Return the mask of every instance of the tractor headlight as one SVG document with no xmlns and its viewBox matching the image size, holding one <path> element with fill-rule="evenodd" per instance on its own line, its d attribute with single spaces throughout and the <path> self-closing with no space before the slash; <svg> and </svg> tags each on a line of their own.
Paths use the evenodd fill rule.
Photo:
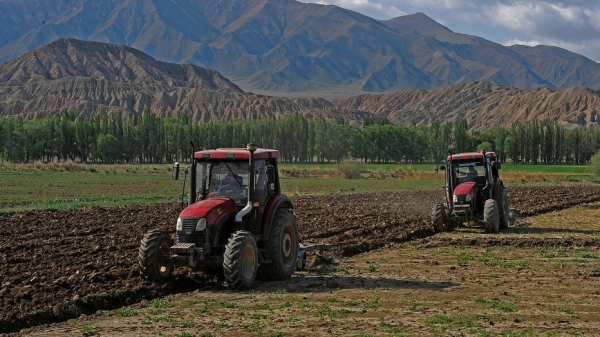
<svg viewBox="0 0 600 337">
<path fill-rule="evenodd" d="M 176 226 L 176 230 L 178 231 L 182 231 L 183 229 L 183 220 L 180 218 L 178 218 Z"/>
<path fill-rule="evenodd" d="M 458 198 L 457 195 L 453 195 L 453 203 L 457 203 L 458 202 Z"/>
<path fill-rule="evenodd" d="M 466 202 L 470 202 L 472 197 L 471 198 L 471 194 L 467 194 L 466 197 Z"/>
<path fill-rule="evenodd" d="M 199 219 L 196 225 L 196 231 L 204 231 L 202 230 L 206 229 L 207 222 L 205 218 L 200 218 L 202 219 Z"/>
</svg>

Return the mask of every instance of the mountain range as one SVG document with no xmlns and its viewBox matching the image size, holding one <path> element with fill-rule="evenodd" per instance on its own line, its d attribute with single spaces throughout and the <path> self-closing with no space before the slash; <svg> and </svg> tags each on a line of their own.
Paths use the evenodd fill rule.
<svg viewBox="0 0 600 337">
<path fill-rule="evenodd" d="M 69 110 L 81 115 L 96 115 L 106 112 L 150 111 L 162 117 L 176 117 L 185 110 L 195 122 L 257 117 L 282 117 L 297 113 L 309 118 L 321 118 L 333 122 L 341 120 L 351 125 L 360 125 L 364 119 L 386 118 L 394 125 L 429 124 L 436 120 L 445 123 L 466 117 L 470 130 L 481 130 L 495 125 L 508 126 L 520 121 L 555 119 L 565 126 L 587 126 L 598 125 L 600 106 L 600 92 L 589 88 L 577 87 L 556 91 L 546 88 L 526 90 L 503 86 L 489 82 L 473 82 L 451 85 L 436 90 L 409 89 L 383 94 L 363 94 L 332 102 L 322 98 L 291 98 L 260 95 L 244 91 L 216 71 L 189 64 L 173 64 L 158 61 L 146 54 L 127 46 L 68 39 L 59 39 L 0 65 L 0 116 L 42 118 Z"/>
<path fill-rule="evenodd" d="M 516 45 L 508 47 L 474 36 L 454 32 L 421 13 L 381 21 L 335 6 L 302 3 L 292 0 L 105 0 L 101 1 L 83 0 L 1 0 L 0 5 L 0 62 L 6 62 L 60 38 L 69 38 L 130 46 L 143 52 L 160 61 L 180 64 L 187 63 L 216 70 L 245 91 L 283 96 L 343 98 L 364 93 L 391 92 L 408 89 L 434 90 L 451 85 L 479 81 L 528 90 L 542 87 L 558 90 L 579 86 L 600 89 L 600 65 L 584 56 L 555 47 L 544 46 L 530 47 Z"/>
</svg>

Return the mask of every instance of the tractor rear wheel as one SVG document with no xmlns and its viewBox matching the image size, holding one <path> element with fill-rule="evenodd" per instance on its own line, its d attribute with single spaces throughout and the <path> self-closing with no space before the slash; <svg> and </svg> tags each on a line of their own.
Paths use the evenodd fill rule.
<svg viewBox="0 0 600 337">
<path fill-rule="evenodd" d="M 266 252 L 266 257 L 272 262 L 261 265 L 259 272 L 262 279 L 271 280 L 285 280 L 290 279 L 295 270 L 298 263 L 299 237 L 297 221 L 294 215 L 288 209 L 278 209 L 275 214 L 269 236 L 265 244 Z"/>
<path fill-rule="evenodd" d="M 499 233 L 499 226 L 500 222 L 499 215 L 499 209 L 496 200 L 492 199 L 488 199 L 485 203 L 484 208 L 484 227 L 486 232 L 491 233 Z"/>
<path fill-rule="evenodd" d="M 508 197 L 506 192 L 506 188 L 504 186 L 500 186 L 498 192 L 498 206 L 500 214 L 500 218 L 499 227 L 501 229 L 507 229 L 511 220 L 510 219 Z"/>
<path fill-rule="evenodd" d="M 144 235 L 139 249 L 138 264 L 140 272 L 143 277 L 156 282 L 165 282 L 171 277 L 173 270 L 173 265 L 170 259 L 170 248 L 173 244 L 172 240 L 169 234 L 163 231 L 157 230 L 152 230 Z"/>
<path fill-rule="evenodd" d="M 431 217 L 433 226 L 436 233 L 444 232 L 448 230 L 448 227 L 446 221 L 446 217 L 447 217 L 445 208 L 443 204 L 442 203 L 438 203 L 433 206 Z"/>
<path fill-rule="evenodd" d="M 239 230 L 231 235 L 225 248 L 223 266 L 223 270 L 226 282 L 230 288 L 238 290 L 248 289 L 252 286 L 256 279 L 258 266 L 258 250 L 254 236 L 248 231 Z"/>
</svg>

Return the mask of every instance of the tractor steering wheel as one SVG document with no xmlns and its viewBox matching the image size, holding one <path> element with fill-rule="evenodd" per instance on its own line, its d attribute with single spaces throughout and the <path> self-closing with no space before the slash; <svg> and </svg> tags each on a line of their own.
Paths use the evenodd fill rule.
<svg viewBox="0 0 600 337">
<path fill-rule="evenodd" d="M 229 183 L 224 185 L 220 188 L 219 193 L 220 195 L 224 195 L 231 196 L 240 194 L 240 189 L 241 189 L 238 185 L 231 183 Z"/>
</svg>

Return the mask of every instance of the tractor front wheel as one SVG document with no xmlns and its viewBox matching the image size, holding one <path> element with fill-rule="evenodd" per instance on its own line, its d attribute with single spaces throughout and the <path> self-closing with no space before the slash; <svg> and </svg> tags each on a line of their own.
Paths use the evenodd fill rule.
<svg viewBox="0 0 600 337">
<path fill-rule="evenodd" d="M 156 282 L 165 282 L 171 277 L 173 270 L 173 265 L 170 258 L 170 248 L 173 243 L 171 238 L 168 233 L 158 230 L 152 230 L 144 235 L 139 249 L 138 262 L 140 272 L 143 277 Z"/>
<path fill-rule="evenodd" d="M 439 203 L 435 204 L 432 210 L 432 224 L 436 233 L 444 232 L 448 230 L 448 227 L 446 221 L 446 217 L 447 217 L 445 208 L 443 204 L 442 203 Z"/>
<path fill-rule="evenodd" d="M 498 206 L 500 214 L 500 218 L 499 227 L 500 229 L 504 229 L 508 228 L 510 221 L 511 223 L 509 206 L 507 192 L 506 194 L 506 189 L 504 186 L 500 186 L 498 193 Z"/>
<path fill-rule="evenodd" d="M 500 222 L 499 215 L 499 209 L 496 200 L 492 199 L 488 199 L 485 203 L 484 208 L 484 228 L 487 233 L 499 233 L 499 226 Z"/>
<path fill-rule="evenodd" d="M 266 255 L 271 262 L 260 266 L 260 277 L 269 280 L 285 280 L 290 279 L 296 268 L 299 256 L 299 237 L 297 221 L 294 215 L 288 209 L 280 209 L 276 211 L 269 235 L 265 245 L 266 251 Z"/>
<path fill-rule="evenodd" d="M 228 240 L 224 254 L 223 269 L 225 279 L 229 287 L 236 290 L 241 290 L 250 288 L 256 280 L 258 265 L 258 250 L 254 236 L 248 231 L 239 230 L 232 234 Z"/>
</svg>

